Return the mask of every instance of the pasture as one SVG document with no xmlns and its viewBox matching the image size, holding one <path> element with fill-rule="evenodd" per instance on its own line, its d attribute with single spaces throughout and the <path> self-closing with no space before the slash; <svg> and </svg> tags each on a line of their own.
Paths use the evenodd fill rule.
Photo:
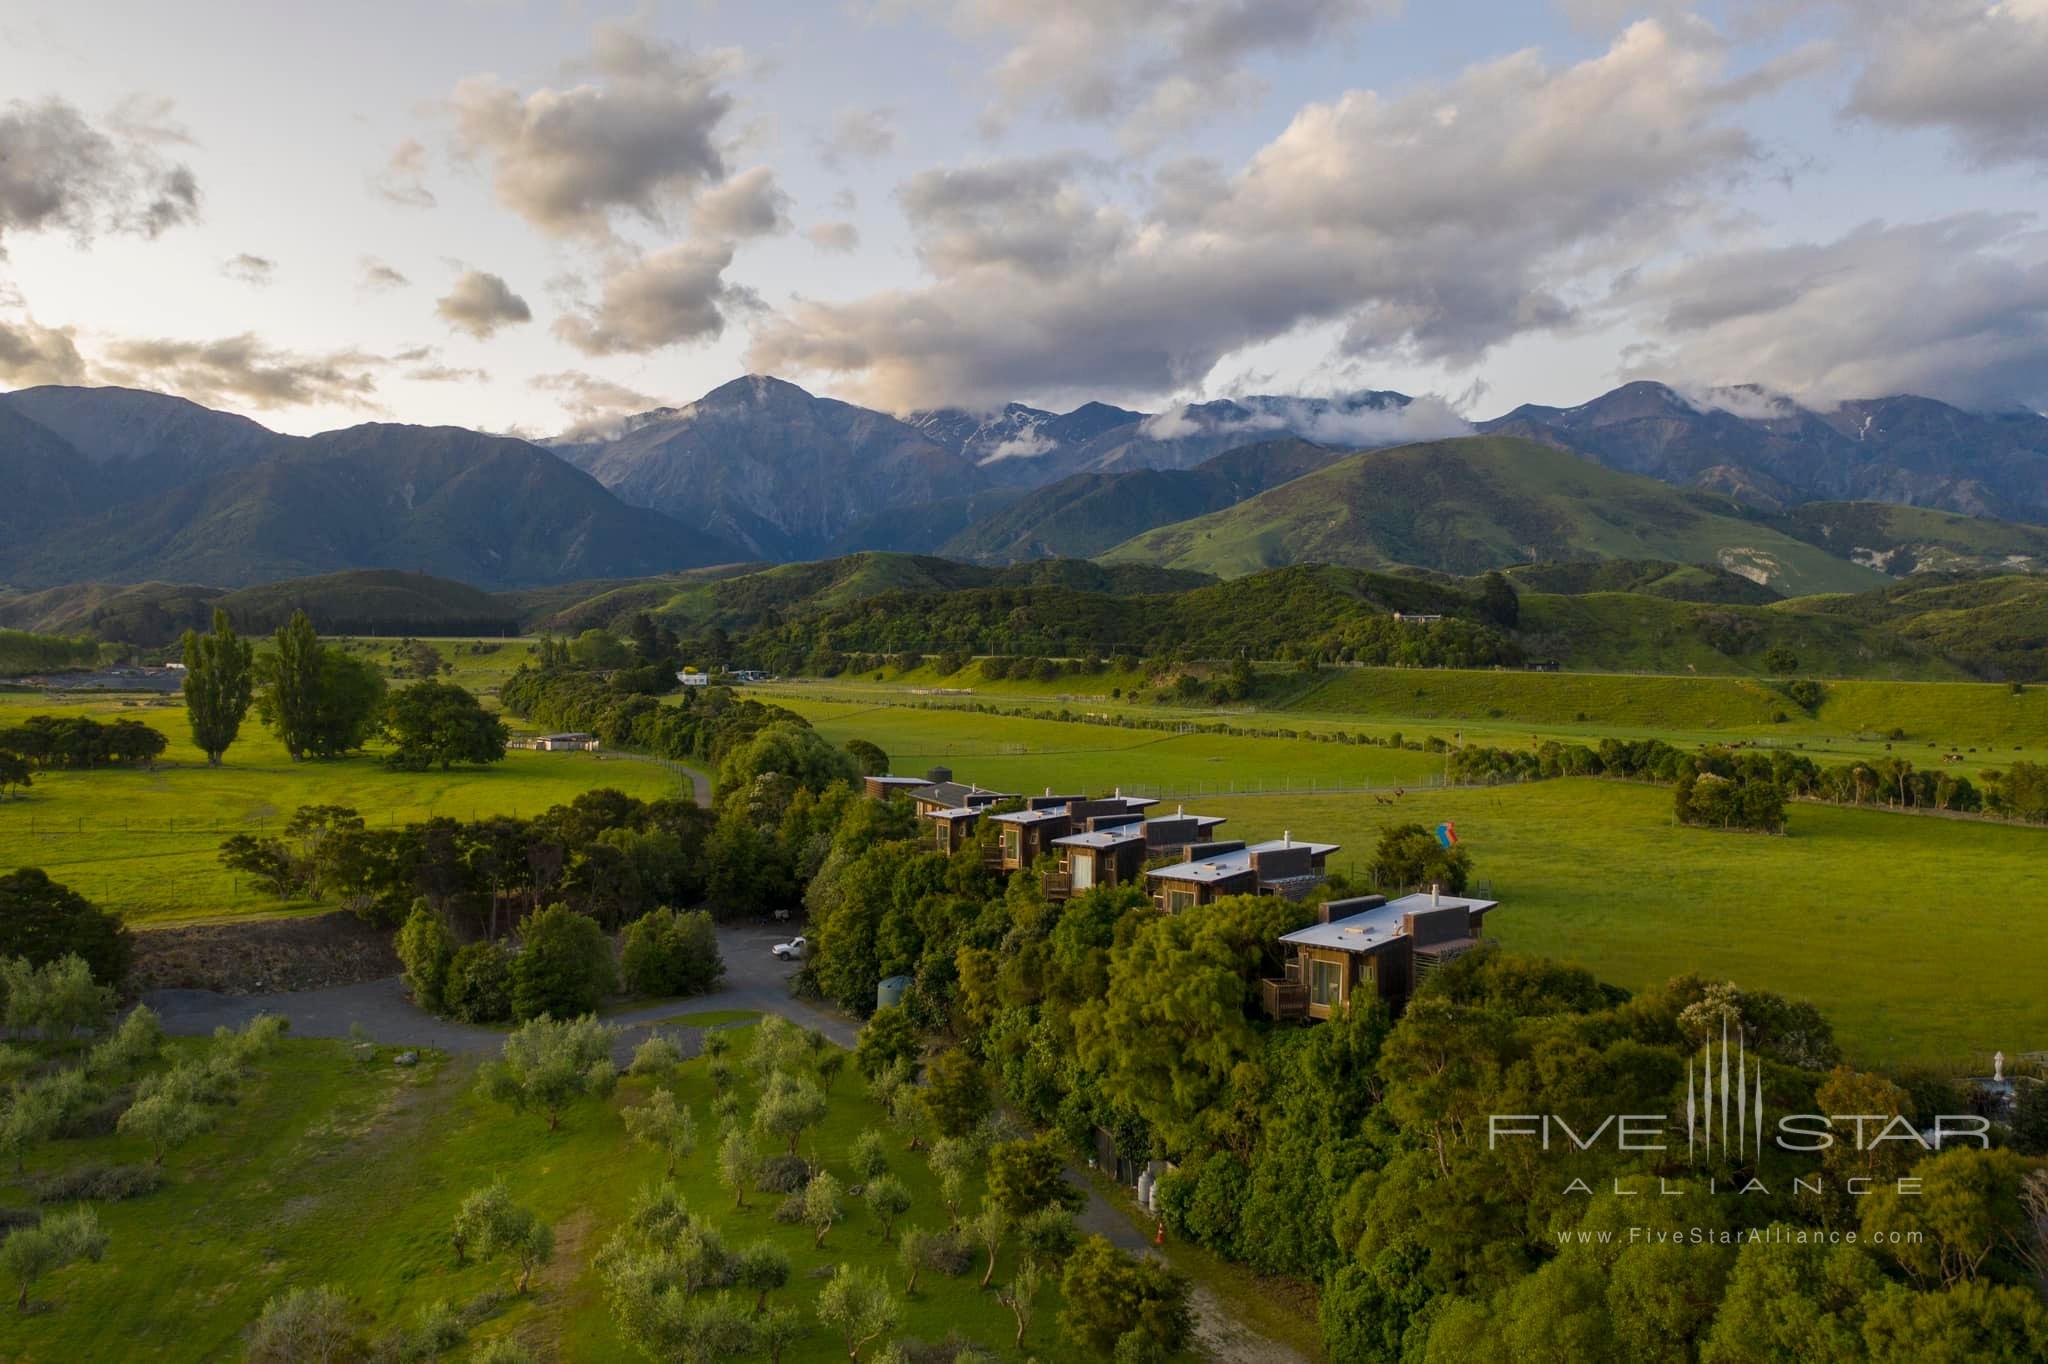
<svg viewBox="0 0 2048 1364">
<path fill-rule="evenodd" d="M 2032 908 L 2048 900 L 2048 829 L 1795 803 L 1788 837 L 1771 838 L 1676 826 L 1669 788 L 1597 779 L 1470 789 L 1432 789 L 1442 770 L 1436 755 L 1302 740 L 1190 735 L 943 710 L 813 700 L 779 688 L 775 694 L 836 740 L 861 735 L 880 743 L 902 773 L 944 762 L 961 778 L 1012 790 L 1185 790 L 1189 808 L 1230 817 L 1225 834 L 1254 841 L 1283 833 L 1343 844 L 1332 869 L 1363 868 L 1380 829 L 1391 822 L 1454 820 L 1474 859 L 1476 875 L 1506 907 L 1488 925 L 1505 946 L 1580 962 L 1603 979 L 1632 989 L 1692 970 L 1813 1000 L 1828 1012 L 1848 1053 L 1864 1062 L 1973 1060 L 2048 1046 L 2048 999 L 2031 964 L 2048 958 L 2048 926 Z M 1883 750 L 1883 743 L 1812 737 L 1803 746 L 1821 762 Z M 1306 792 L 1309 781 L 1406 785 L 1402 798 Z M 1531 743 L 1530 730 L 1460 725 L 1469 741 Z M 1228 718 L 1247 725 L 1293 723 L 1291 713 Z M 1450 725 L 1405 723 L 1410 739 Z M 1251 794 L 1262 782 L 1292 794 Z M 1597 741 L 1595 726 L 1564 730 Z"/>
<path fill-rule="evenodd" d="M 28 792 L 0 802 L 0 867 L 34 866 L 139 924 L 200 920 L 248 913 L 269 914 L 312 908 L 311 902 L 279 901 L 218 865 L 217 846 L 232 833 L 276 831 L 301 804 L 337 804 L 353 807 L 369 821 L 401 823 L 437 815 L 466 819 L 490 813 L 532 815 L 594 787 L 611 786 L 647 800 L 676 793 L 675 779 L 660 766 L 613 755 L 511 751 L 501 765 L 410 774 L 386 770 L 378 760 L 379 749 L 340 760 L 294 763 L 252 713 L 220 769 L 210 769 L 192 744 L 181 702 L 127 703 L 111 697 L 72 702 L 12 695 L 0 699 L 0 728 L 39 713 L 140 718 L 165 733 L 171 745 L 154 770 L 38 771 Z"/>
<path fill-rule="evenodd" d="M 270 1297 L 296 1286 L 343 1285 L 370 1334 L 411 1322 L 438 1300 L 458 1309 L 498 1290 L 505 1301 L 470 1330 L 471 1342 L 515 1337 L 541 1358 L 605 1362 L 634 1356 L 614 1327 L 593 1257 L 622 1222 L 638 1191 L 661 1180 L 663 1157 L 626 1139 L 619 1109 L 646 1101 L 650 1083 L 629 1078 L 609 1101 L 576 1104 L 553 1133 L 537 1113 L 518 1114 L 484 1101 L 474 1088 L 475 1062 L 427 1056 L 416 1069 L 393 1067 L 387 1047 L 373 1066 L 358 1065 L 343 1042 L 289 1041 L 264 1058 L 218 1126 L 169 1156 L 166 1186 L 134 1200 L 96 1205 L 111 1242 L 104 1263 L 69 1267 L 36 1286 L 48 1310 L 8 1319 L 0 1352 L 11 1359 L 239 1359 L 241 1334 Z M 911 1298 L 875 1215 L 853 1198 L 819 1250 L 808 1227 L 778 1224 L 770 1214 L 782 1196 L 750 1191 L 744 1212 L 716 1179 L 717 1127 L 708 1110 L 713 1086 L 702 1058 L 676 1068 L 670 1087 L 698 1119 L 698 1150 L 679 1162 L 674 1180 L 692 1211 L 709 1216 L 734 1250 L 765 1238 L 788 1252 L 792 1276 L 770 1299 L 799 1309 L 811 1328 L 785 1358 L 795 1364 L 845 1359 L 845 1346 L 813 1314 L 822 1266 L 847 1263 L 881 1272 L 904 1309 L 898 1337 L 940 1340 L 955 1331 L 1008 1359 L 1073 1357 L 1055 1341 L 1056 1283 L 1043 1288 L 1025 1350 L 1011 1350 L 1016 1324 L 991 1291 L 977 1288 L 981 1264 L 958 1278 L 928 1270 Z M 530 1295 L 510 1295 L 516 1273 L 505 1260 L 456 1266 L 447 1234 L 463 1197 L 498 1178 L 555 1230 L 554 1262 L 537 1271 Z M 846 1151 L 860 1131 L 888 1126 L 849 1065 L 832 1084 L 827 1118 L 803 1140 L 804 1154 L 856 1185 Z M 29 1158 L 30 1175 L 92 1162 L 147 1162 L 146 1145 L 112 1134 L 47 1143 Z M 945 1227 L 945 1210 L 924 1159 L 888 1138 L 890 1169 L 909 1187 L 912 1208 L 897 1226 Z M 1006 1282 L 1017 1257 L 1013 1246 L 1000 1255 L 996 1283 Z M 978 1175 L 967 1192 L 971 1209 L 982 1193 Z M 730 1034 L 743 1052 L 751 1028 Z M 8 1188 L 0 1201 L 19 1203 L 20 1189 Z"/>
</svg>

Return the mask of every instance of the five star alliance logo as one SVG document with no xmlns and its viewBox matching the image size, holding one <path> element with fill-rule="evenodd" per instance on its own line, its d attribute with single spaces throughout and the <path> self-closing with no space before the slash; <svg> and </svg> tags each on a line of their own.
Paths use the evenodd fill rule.
<svg viewBox="0 0 2048 1364">
<path fill-rule="evenodd" d="M 1732 1066 L 1728 1017 L 1724 1013 L 1717 1067 L 1713 1039 L 1703 1043 L 1698 1057 L 1688 1057 L 1685 1105 L 1688 1159 L 1692 1165 L 1712 1158 L 1717 1146 L 1724 1156 L 1753 1159 L 1761 1155 L 1764 1146 L 1765 1110 L 1763 1095 L 1763 1067 L 1759 1059 L 1752 1083 L 1742 1028 L 1735 1028 Z"/>
</svg>

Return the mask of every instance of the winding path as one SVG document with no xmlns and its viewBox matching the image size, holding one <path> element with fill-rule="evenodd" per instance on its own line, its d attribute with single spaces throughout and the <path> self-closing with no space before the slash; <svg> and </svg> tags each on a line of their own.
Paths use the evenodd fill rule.
<svg viewBox="0 0 2048 1364">
<path fill-rule="evenodd" d="M 286 1015 L 293 1036 L 345 1040 L 357 1025 L 379 1045 L 431 1047 L 454 1055 L 481 1056 L 499 1051 L 505 1031 L 437 1018 L 416 1007 L 396 976 L 365 983 L 296 992 L 233 996 L 205 990 L 167 989 L 148 992 L 142 1000 L 158 1013 L 167 1033 L 202 1037 L 220 1026 L 238 1027 L 261 1012 Z M 788 934 L 758 926 L 731 926 L 718 929 L 719 948 L 728 970 L 721 988 L 709 994 L 640 1006 L 604 1017 L 622 1030 L 613 1052 L 621 1066 L 662 1020 L 684 1013 L 739 1010 L 779 1014 L 802 1026 L 814 1027 L 841 1047 L 854 1047 L 859 1029 L 848 1017 L 791 996 L 788 983 L 798 967 L 772 957 L 769 949 Z M 1210 1290 L 1198 1284 L 1192 1295 L 1198 1352 L 1218 1364 L 1309 1364 L 1301 1355 L 1248 1329 Z M 1084 1232 L 1102 1235 L 1121 1248 L 1140 1254 L 1157 1255 L 1131 1213 L 1111 1202 L 1088 1176 L 1070 1171 L 1070 1179 L 1088 1195 L 1077 1221 Z M 682 1025 L 661 1028 L 689 1055 L 696 1054 L 704 1028 Z"/>
</svg>

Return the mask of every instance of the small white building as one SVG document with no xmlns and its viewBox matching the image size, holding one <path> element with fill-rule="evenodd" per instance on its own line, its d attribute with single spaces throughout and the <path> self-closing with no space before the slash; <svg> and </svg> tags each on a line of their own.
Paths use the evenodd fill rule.
<svg viewBox="0 0 2048 1364">
<path fill-rule="evenodd" d="M 702 686 L 709 685 L 711 678 L 709 673 L 700 672 L 690 668 L 686 668 L 677 673 L 677 678 L 680 684 L 687 687 Z"/>
</svg>

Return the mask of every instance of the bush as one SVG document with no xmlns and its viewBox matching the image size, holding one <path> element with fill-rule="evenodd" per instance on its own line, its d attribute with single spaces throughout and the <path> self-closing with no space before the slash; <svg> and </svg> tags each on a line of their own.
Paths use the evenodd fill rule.
<svg viewBox="0 0 2048 1364">
<path fill-rule="evenodd" d="M 611 942 L 595 921 L 558 904 L 528 916 L 520 925 L 521 948 L 511 965 L 512 1017 L 523 1021 L 546 1015 L 560 1019 L 591 1013 L 616 984 Z"/>
<path fill-rule="evenodd" d="M 480 942 L 461 947 L 450 960 L 443 985 L 442 1002 L 449 1016 L 464 1022 L 485 1023 L 506 1021 L 512 1017 L 512 978 L 511 955 L 498 943 Z"/>
<path fill-rule="evenodd" d="M 250 1364 L 297 1364 L 309 1360 L 335 1360 L 349 1358 L 358 1345 L 352 1311 L 345 1295 L 335 1286 L 325 1285 L 315 1288 L 298 1287 L 267 1301 L 259 1320 L 251 1330 L 246 1357 Z"/>
<path fill-rule="evenodd" d="M 978 1262 L 978 1251 L 966 1237 L 955 1231 L 937 1234 L 929 1246 L 926 1262 L 931 1268 L 950 1277 L 957 1277 Z"/>
<path fill-rule="evenodd" d="M 774 1220 L 781 1224 L 794 1225 L 802 1224 L 806 1217 L 806 1199 L 802 1193 L 791 1193 L 778 1204 L 773 1213 Z"/>
<path fill-rule="evenodd" d="M 800 1157 L 783 1154 L 763 1158 L 756 1181 L 756 1188 L 763 1193 L 793 1193 L 801 1191 L 810 1181 L 811 1174 L 809 1164 Z"/>
<path fill-rule="evenodd" d="M 98 983 L 118 989 L 127 976 L 133 953 L 133 936 L 117 916 L 94 905 L 83 896 L 48 877 L 41 869 L 28 867 L 0 877 L 0 958 L 21 957 L 38 967 L 72 954 L 84 958 Z"/>
<path fill-rule="evenodd" d="M 43 1204 L 86 1201 L 120 1201 L 145 1195 L 161 1187 L 166 1178 L 161 1168 L 145 1165 L 107 1165 L 91 1164 L 63 1171 L 40 1175 L 31 1180 L 28 1191 L 34 1202 Z"/>
<path fill-rule="evenodd" d="M 725 973 L 711 916 L 705 911 L 680 911 L 664 907 L 655 910 L 625 928 L 619 973 L 626 988 L 637 993 L 662 996 L 704 993 L 714 988 Z"/>
<path fill-rule="evenodd" d="M 444 996 L 450 965 L 456 952 L 454 939 L 442 917 L 423 899 L 416 899 L 396 938 L 396 951 L 403 965 L 405 981 L 419 1007 L 435 1014 L 446 1012 Z"/>
</svg>

